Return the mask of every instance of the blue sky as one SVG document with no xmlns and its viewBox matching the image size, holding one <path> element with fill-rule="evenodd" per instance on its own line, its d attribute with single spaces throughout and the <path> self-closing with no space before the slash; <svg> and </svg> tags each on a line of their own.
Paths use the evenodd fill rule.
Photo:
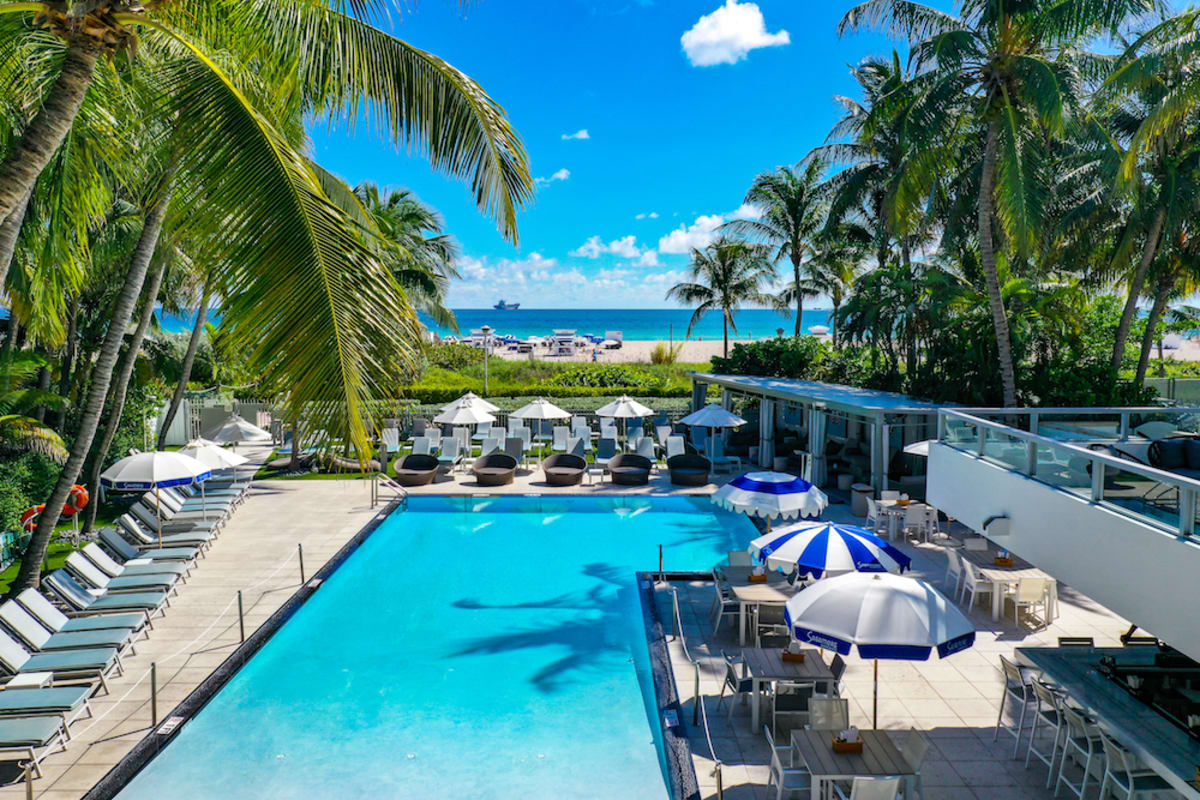
<svg viewBox="0 0 1200 800">
<path fill-rule="evenodd" d="M 483 0 L 463 14 L 454 0 L 422 0 L 410 14 L 388 26 L 396 36 L 441 56 L 476 79 L 506 109 L 526 145 L 539 186 L 535 201 L 520 217 L 520 248 L 505 243 L 489 220 L 479 215 L 464 184 L 433 173 L 427 163 L 398 152 L 366 134 L 312 130 L 315 158 L 352 184 L 367 179 L 389 186 L 407 185 L 440 211 L 462 247 L 463 278 L 450 292 L 451 307 L 485 307 L 502 298 L 536 308 L 666 308 L 665 289 L 683 278 L 689 247 L 707 243 L 714 225 L 739 213 L 746 188 L 758 172 L 801 159 L 840 115 L 832 96 L 856 92 L 847 67 L 869 54 L 888 54 L 893 44 L 882 37 L 858 33 L 839 40 L 834 26 L 852 3 L 803 0 L 633 0 L 606 2 L 575 0 Z"/>
</svg>

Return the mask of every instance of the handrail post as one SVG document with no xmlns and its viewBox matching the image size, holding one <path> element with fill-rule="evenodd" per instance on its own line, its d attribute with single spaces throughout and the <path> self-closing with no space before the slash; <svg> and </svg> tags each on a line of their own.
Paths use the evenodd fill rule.
<svg viewBox="0 0 1200 800">
<path fill-rule="evenodd" d="M 1092 474 L 1091 501 L 1098 504 L 1103 498 L 1103 491 L 1105 479 L 1105 469 L 1106 465 L 1100 461 L 1092 461 Z"/>
<path fill-rule="evenodd" d="M 1129 434 L 1129 411 L 1124 411 L 1120 413 L 1119 432 L 1119 441 L 1127 441 Z"/>
<path fill-rule="evenodd" d="M 1026 473 L 1031 477 L 1035 477 L 1037 470 L 1037 443 L 1032 440 L 1026 440 Z"/>
<path fill-rule="evenodd" d="M 978 443 L 977 447 L 979 456 L 981 457 L 986 455 L 986 444 L 987 428 L 983 425 L 977 425 L 978 433 Z"/>
<path fill-rule="evenodd" d="M 25 762 L 23 766 L 24 770 L 24 780 L 26 792 L 25 792 L 27 800 L 33 800 L 34 795 L 32 771 L 30 762 Z"/>
<path fill-rule="evenodd" d="M 1179 525 L 1180 535 L 1184 537 L 1192 537 L 1195 532 L 1195 520 L 1197 495 L 1194 490 L 1181 487 L 1179 491 Z"/>
</svg>

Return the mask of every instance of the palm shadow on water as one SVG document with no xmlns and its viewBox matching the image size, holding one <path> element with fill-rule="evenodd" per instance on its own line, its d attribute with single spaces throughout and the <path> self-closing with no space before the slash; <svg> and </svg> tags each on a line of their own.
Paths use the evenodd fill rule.
<svg viewBox="0 0 1200 800">
<path fill-rule="evenodd" d="M 555 647 L 566 649 L 568 654 L 546 664 L 532 674 L 528 680 L 541 692 L 549 694 L 583 678 L 582 673 L 599 670 L 606 657 L 621 655 L 630 656 L 631 641 L 623 634 L 626 627 L 623 623 L 624 612 L 633 596 L 631 571 L 600 563 L 584 565 L 581 571 L 584 575 L 595 579 L 596 583 L 586 591 L 570 592 L 540 600 L 511 604 L 485 604 L 471 597 L 453 602 L 455 608 L 475 610 L 519 610 L 578 611 L 574 615 L 549 614 L 544 626 L 525 626 L 477 638 L 451 655 L 456 656 L 502 653 L 534 648 Z"/>
</svg>

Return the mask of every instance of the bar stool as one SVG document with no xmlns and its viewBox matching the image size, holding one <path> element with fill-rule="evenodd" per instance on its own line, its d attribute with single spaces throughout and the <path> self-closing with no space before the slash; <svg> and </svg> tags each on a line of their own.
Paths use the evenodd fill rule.
<svg viewBox="0 0 1200 800">
<path fill-rule="evenodd" d="M 1001 655 L 1000 659 L 1005 678 L 1005 686 L 993 738 L 995 742 L 1002 727 L 1016 738 L 1012 758 L 1017 757 L 1024 728 L 1024 720 L 1030 705 L 1036 701 L 1031 685 L 1026 680 L 1019 666 Z M 1005 705 L 1010 697 L 1019 704 L 1019 713 L 1013 711 L 1018 721 L 1015 726 L 1004 724 Z"/>
<path fill-rule="evenodd" d="M 1124 747 L 1102 732 L 1100 734 L 1106 758 L 1105 772 L 1099 795 L 1104 799 L 1109 791 L 1120 800 L 1133 800 L 1137 797 L 1171 789 L 1171 785 L 1163 778 L 1151 770 L 1132 770 L 1129 764 L 1129 753 Z"/>
<path fill-rule="evenodd" d="M 1091 775 L 1092 760 L 1104 761 L 1105 757 L 1100 732 L 1088 719 L 1064 703 L 1062 710 L 1066 731 L 1055 790 L 1056 795 L 1064 784 L 1072 794 L 1083 800 Z M 1065 764 L 1069 756 L 1078 764 L 1082 758 L 1083 777 L 1078 785 L 1071 782 L 1065 775 Z"/>
<path fill-rule="evenodd" d="M 1031 685 L 1036 700 L 1032 726 L 1024 767 L 1028 769 L 1032 756 L 1049 766 L 1046 787 L 1050 789 L 1054 778 L 1054 766 L 1059 754 L 1060 742 L 1063 732 L 1063 707 L 1067 704 L 1048 686 L 1040 680 L 1035 680 Z M 1038 749 L 1037 740 L 1039 727 L 1044 727 L 1053 732 L 1053 739 L 1048 753 Z"/>
</svg>

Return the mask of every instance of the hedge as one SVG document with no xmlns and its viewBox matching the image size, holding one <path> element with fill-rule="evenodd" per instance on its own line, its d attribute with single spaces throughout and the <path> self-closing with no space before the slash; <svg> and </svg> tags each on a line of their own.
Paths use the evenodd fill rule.
<svg viewBox="0 0 1200 800">
<path fill-rule="evenodd" d="M 504 385 L 490 384 L 488 393 L 489 399 L 496 397 L 534 397 L 561 398 L 596 397 L 598 392 L 597 387 L 568 387 L 545 384 L 533 385 Z M 401 388 L 402 396 L 428 404 L 447 403 L 456 399 L 469 391 L 479 391 L 479 386 L 472 381 L 459 384 L 433 385 L 415 385 Z M 653 398 L 691 398 L 690 386 L 669 385 L 646 387 L 603 387 L 602 392 L 616 396 L 623 394 Z"/>
</svg>

